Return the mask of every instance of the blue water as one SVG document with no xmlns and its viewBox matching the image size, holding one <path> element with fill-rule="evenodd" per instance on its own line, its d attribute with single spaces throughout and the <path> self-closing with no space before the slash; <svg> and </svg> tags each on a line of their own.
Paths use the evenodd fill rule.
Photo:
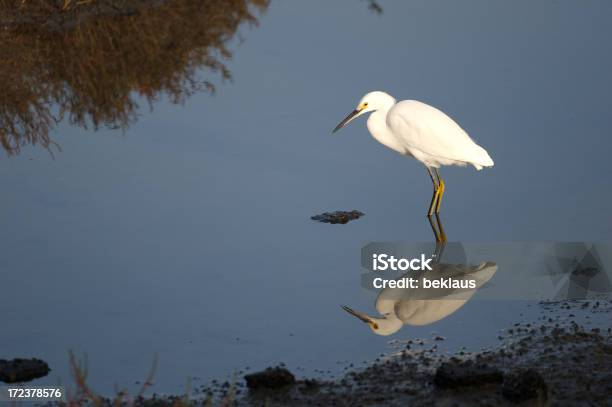
<svg viewBox="0 0 612 407">
<path fill-rule="evenodd" d="M 334 135 L 329 133 L 368 90 L 384 89 L 399 99 L 415 98 L 433 104 L 454 117 L 495 159 L 495 168 L 478 172 L 468 168 L 442 169 L 448 187 L 443 206 L 443 223 L 451 241 L 609 241 L 612 191 L 606 186 L 610 165 L 612 118 L 609 113 L 612 55 L 608 52 L 612 3 L 601 1 L 577 2 L 421 1 L 384 3 L 381 17 L 369 11 L 365 2 L 345 0 L 336 2 L 272 2 L 257 28 L 242 28 L 243 40 L 230 44 L 235 56 L 228 64 L 235 81 L 218 84 L 216 95 L 196 94 L 180 106 L 160 100 L 124 133 L 111 130 L 88 131 L 62 123 L 51 135 L 63 150 L 53 159 L 45 150 L 27 147 L 16 157 L 0 159 L 0 179 L 4 192 L 0 205 L 1 338 L 0 358 L 39 356 L 49 362 L 54 372 L 42 382 L 70 382 L 67 351 L 87 352 L 92 385 L 104 393 L 143 380 L 156 353 L 159 360 L 155 391 L 179 391 L 189 377 L 223 377 L 246 367 L 261 368 L 280 361 L 309 375 L 315 368 L 339 370 L 337 362 L 371 360 L 388 349 L 387 340 L 443 334 L 451 345 L 476 347 L 494 343 L 499 330 L 519 320 L 538 316 L 540 311 L 523 301 L 472 301 L 441 322 L 425 327 L 407 327 L 391 338 L 377 337 L 339 308 L 342 303 L 372 313 L 375 296 L 360 287 L 360 248 L 368 241 L 426 241 L 432 238 L 425 214 L 432 188 L 423 166 L 389 151 L 370 138 L 362 120 Z M 308 219 L 314 214 L 335 209 L 364 211 L 366 217 L 343 226 L 319 224 Z"/>
</svg>

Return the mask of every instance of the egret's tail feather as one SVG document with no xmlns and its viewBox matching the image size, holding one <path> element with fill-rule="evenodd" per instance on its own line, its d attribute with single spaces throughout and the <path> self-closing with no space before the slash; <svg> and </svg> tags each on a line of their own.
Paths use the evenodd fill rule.
<svg viewBox="0 0 612 407">
<path fill-rule="evenodd" d="M 494 162 L 485 149 L 477 145 L 478 148 L 474 158 L 471 163 L 477 170 L 481 170 L 484 167 L 494 167 Z"/>
<path fill-rule="evenodd" d="M 494 162 L 485 150 L 486 158 L 486 160 L 482 161 L 480 164 L 484 167 L 492 167 L 494 166 Z"/>
</svg>

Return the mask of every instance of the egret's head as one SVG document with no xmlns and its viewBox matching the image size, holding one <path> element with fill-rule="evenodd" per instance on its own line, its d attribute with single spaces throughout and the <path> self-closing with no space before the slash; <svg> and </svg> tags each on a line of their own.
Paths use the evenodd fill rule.
<svg viewBox="0 0 612 407">
<path fill-rule="evenodd" d="M 384 92 L 378 91 L 374 91 L 368 93 L 362 97 L 357 106 L 348 116 L 339 123 L 333 131 L 334 132 L 345 126 L 354 119 L 366 113 L 381 110 L 389 110 L 396 102 L 395 98 Z"/>
<path fill-rule="evenodd" d="M 345 311 L 367 324 L 374 333 L 380 335 L 385 336 L 390 335 L 398 331 L 403 325 L 402 321 L 394 315 L 388 315 L 383 318 L 377 318 L 371 317 L 366 314 L 356 311 L 347 306 L 341 306 Z"/>
</svg>

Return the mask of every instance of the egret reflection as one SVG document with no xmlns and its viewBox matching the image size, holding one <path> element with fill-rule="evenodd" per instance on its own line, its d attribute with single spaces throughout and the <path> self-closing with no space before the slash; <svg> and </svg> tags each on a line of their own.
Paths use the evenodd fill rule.
<svg viewBox="0 0 612 407">
<path fill-rule="evenodd" d="M 257 23 L 256 14 L 268 8 L 268 0 L 176 0 L 149 2 L 139 1 L 101 0 L 92 2 L 62 2 L 46 1 L 0 2 L 0 79 L 4 86 L 0 98 L 0 145 L 9 155 L 18 153 L 23 144 L 40 145 L 48 149 L 53 144 L 48 133 L 65 117 L 72 125 L 84 128 L 107 127 L 125 129 L 137 118 L 140 101 L 151 106 L 162 96 L 178 104 L 197 91 L 213 92 L 215 79 L 228 79 L 232 76 L 224 63 L 232 55 L 227 46 L 243 23 Z"/>
<path fill-rule="evenodd" d="M 431 324 L 447 317 L 455 312 L 471 299 L 477 290 L 490 280 L 497 270 L 497 263 L 486 261 L 476 265 L 440 263 L 431 264 L 433 269 L 416 273 L 412 271 L 403 275 L 397 281 L 411 277 L 417 281 L 416 288 L 385 288 L 380 291 L 375 302 L 375 307 L 380 316 L 374 317 L 346 306 L 341 307 L 347 312 L 367 324 L 374 333 L 380 335 L 390 335 L 398 331 L 405 325 L 421 326 Z M 451 287 L 444 284 L 432 286 L 431 281 L 453 281 Z"/>
</svg>

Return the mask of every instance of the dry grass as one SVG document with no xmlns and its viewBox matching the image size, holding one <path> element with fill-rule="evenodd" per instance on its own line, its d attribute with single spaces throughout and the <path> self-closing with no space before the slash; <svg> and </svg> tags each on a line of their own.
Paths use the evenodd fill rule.
<svg viewBox="0 0 612 407">
<path fill-rule="evenodd" d="M 225 397 L 215 401 L 210 394 L 204 399 L 191 399 L 189 395 L 190 391 L 188 386 L 186 394 L 181 396 L 149 397 L 145 394 L 152 384 L 157 367 L 157 358 L 155 358 L 148 374 L 139 391 L 134 395 L 130 395 L 126 389 L 117 389 L 114 397 L 109 398 L 98 395 L 87 383 L 88 369 L 86 356 L 80 360 L 76 358 L 73 352 L 69 352 L 69 362 L 74 382 L 75 390 L 67 394 L 65 402 L 58 403 L 63 407 L 79 407 L 83 406 L 104 407 L 189 407 L 198 406 L 211 407 L 215 406 L 222 407 L 229 407 L 235 404 L 236 393 L 235 378 L 230 386 Z"/>
</svg>

